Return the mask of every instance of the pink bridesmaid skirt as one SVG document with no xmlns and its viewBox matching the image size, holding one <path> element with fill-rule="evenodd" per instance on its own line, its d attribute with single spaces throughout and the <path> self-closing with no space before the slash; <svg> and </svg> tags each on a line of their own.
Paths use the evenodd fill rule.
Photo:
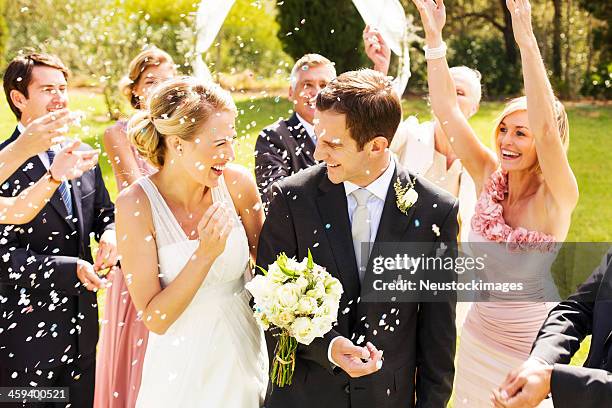
<svg viewBox="0 0 612 408">
<path fill-rule="evenodd" d="M 98 347 L 94 404 L 94 408 L 131 408 L 135 406 L 141 380 L 142 366 L 148 338 L 148 331 L 143 323 L 137 316 L 137 312 L 130 298 L 123 274 L 120 269 L 116 269 L 111 279 L 112 285 L 106 292 L 104 310 Z"/>
<path fill-rule="evenodd" d="M 509 372 L 519 366 L 528 358 L 532 345 L 543 322 L 554 304 L 542 302 L 485 302 L 473 303 L 466 318 L 461 334 L 456 366 L 453 407 L 460 408 L 491 407 L 490 395 L 504 380 Z M 540 407 L 548 406 L 549 401 L 545 401 Z"/>
</svg>

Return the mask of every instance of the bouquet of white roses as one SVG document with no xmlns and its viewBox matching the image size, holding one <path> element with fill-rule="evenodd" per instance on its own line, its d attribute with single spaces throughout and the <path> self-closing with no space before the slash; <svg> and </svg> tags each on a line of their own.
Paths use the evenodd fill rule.
<svg viewBox="0 0 612 408">
<path fill-rule="evenodd" d="M 255 298 L 255 317 L 264 330 L 275 330 L 278 340 L 270 377 L 273 383 L 281 387 L 291 383 L 295 364 L 295 356 L 298 343 L 308 345 L 317 337 L 322 337 L 331 330 L 333 324 L 337 319 L 340 298 L 343 292 L 342 284 L 322 267 L 315 263 L 309 250 L 308 257 L 300 262 L 281 253 L 267 271 L 259 267 L 264 274 L 255 276 L 246 286 Z"/>
</svg>

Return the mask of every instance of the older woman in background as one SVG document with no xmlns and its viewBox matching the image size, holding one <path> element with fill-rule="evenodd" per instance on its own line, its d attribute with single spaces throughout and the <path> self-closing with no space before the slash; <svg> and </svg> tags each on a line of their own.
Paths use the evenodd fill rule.
<svg viewBox="0 0 612 408">
<path fill-rule="evenodd" d="M 468 242 L 469 226 L 476 202 L 476 192 L 474 182 L 453 150 L 452 146 L 439 121 L 435 114 L 433 120 L 420 123 L 416 116 L 410 116 L 401 122 L 390 147 L 391 151 L 396 154 L 399 162 L 405 169 L 415 174 L 419 174 L 459 198 L 460 241 Z M 463 115 L 468 119 L 477 113 L 482 95 L 481 86 L 481 76 L 478 71 L 464 66 L 457 66 L 449 69 L 455 84 L 458 105 Z M 375 69 L 387 75 L 391 53 L 388 46 L 378 31 L 367 26 L 363 34 L 364 45 L 367 55 L 374 64 Z"/>
</svg>

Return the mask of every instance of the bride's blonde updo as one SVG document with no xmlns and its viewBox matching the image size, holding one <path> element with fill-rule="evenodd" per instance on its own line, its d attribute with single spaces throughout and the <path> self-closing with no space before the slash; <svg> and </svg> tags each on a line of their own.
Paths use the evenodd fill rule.
<svg viewBox="0 0 612 408">
<path fill-rule="evenodd" d="M 127 131 L 130 142 L 135 146 L 139 154 L 148 160 L 158 168 L 163 166 L 167 149 L 165 138 L 171 136 L 175 136 L 187 141 L 192 141 L 200 128 L 211 116 L 215 112 L 224 110 L 237 111 L 230 94 L 219 86 L 211 82 L 201 81 L 192 77 L 180 77 L 171 80 L 165 81 L 152 91 L 143 109 L 135 114 L 130 120 L 127 127 Z"/>
</svg>

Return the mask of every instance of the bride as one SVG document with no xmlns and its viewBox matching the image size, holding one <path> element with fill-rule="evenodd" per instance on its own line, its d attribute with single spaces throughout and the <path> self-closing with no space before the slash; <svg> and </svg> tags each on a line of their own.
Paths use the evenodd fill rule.
<svg viewBox="0 0 612 408">
<path fill-rule="evenodd" d="M 216 85 L 191 78 L 179 78 L 165 82 L 152 92 L 146 108 L 135 115 L 128 124 L 128 135 L 138 152 L 160 170 L 156 174 L 142 178 L 121 193 L 117 201 L 116 221 L 121 261 L 131 297 L 146 326 L 151 332 L 144 360 L 142 379 L 136 407 L 192 406 L 245 408 L 261 406 L 267 385 L 267 358 L 263 334 L 253 317 L 244 283 L 249 271 L 249 257 L 254 255 L 263 220 L 260 201 L 254 181 L 246 169 L 228 164 L 234 157 L 232 143 L 236 133 L 234 127 L 236 109 L 229 94 Z"/>
</svg>

